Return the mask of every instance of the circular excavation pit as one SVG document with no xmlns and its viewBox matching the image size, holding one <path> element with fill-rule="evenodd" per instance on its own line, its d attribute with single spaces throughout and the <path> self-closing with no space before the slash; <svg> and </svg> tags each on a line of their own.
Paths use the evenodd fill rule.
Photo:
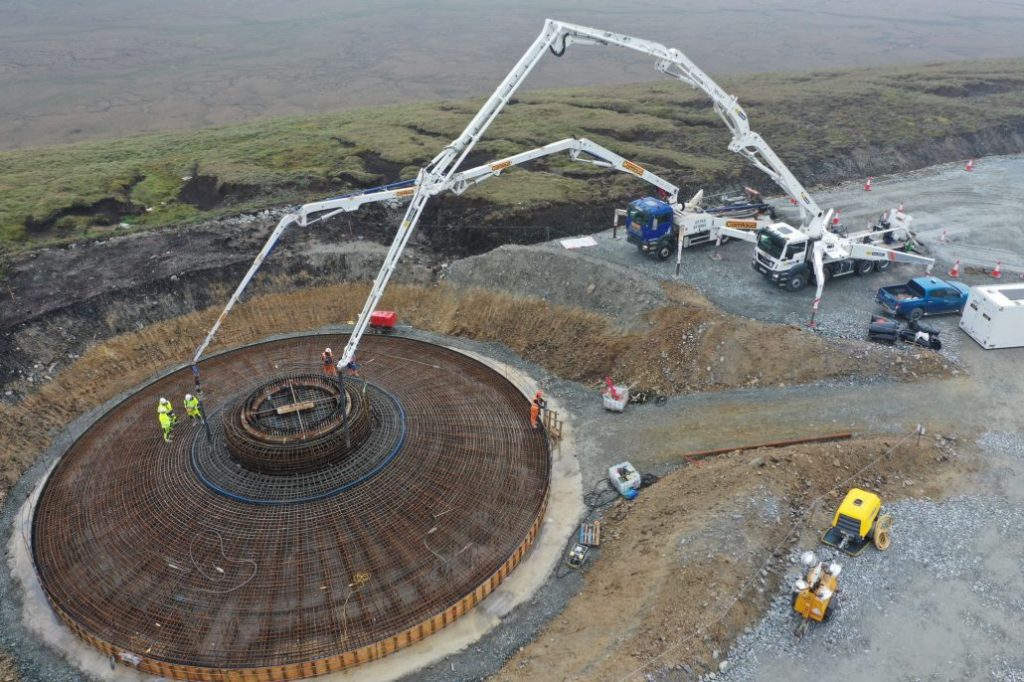
<svg viewBox="0 0 1024 682">
<path fill-rule="evenodd" d="M 170 445 L 162 441 L 154 409 L 163 395 L 180 407 L 182 396 L 192 389 L 192 373 L 185 368 L 150 384 L 106 413 L 63 454 L 41 492 L 32 522 L 33 556 L 41 585 L 54 610 L 77 635 L 116 660 L 154 675 L 193 680 L 301 679 L 375 660 L 444 628 L 487 596 L 521 560 L 539 531 L 549 486 L 550 455 L 543 434 L 530 428 L 527 397 L 486 365 L 445 347 L 394 337 L 366 336 L 358 353 L 362 376 L 339 379 L 319 374 L 319 355 L 324 346 L 344 347 L 345 335 L 312 335 L 265 342 L 208 358 L 202 365 L 209 431 L 181 415 Z"/>
</svg>

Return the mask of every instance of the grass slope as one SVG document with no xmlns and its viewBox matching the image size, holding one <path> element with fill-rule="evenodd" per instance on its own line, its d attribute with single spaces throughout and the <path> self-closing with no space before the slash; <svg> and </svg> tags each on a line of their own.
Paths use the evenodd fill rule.
<svg viewBox="0 0 1024 682">
<path fill-rule="evenodd" d="M 285 202 L 298 202 L 338 191 L 409 177 L 461 131 L 482 100 L 408 104 L 306 117 L 277 119 L 183 133 L 150 134 L 110 141 L 0 152 L 0 245 L 79 237 L 102 230 L 102 224 L 124 220 L 134 226 L 159 226 Z M 736 77 L 722 81 L 726 90 L 739 96 L 755 128 L 796 171 L 855 147 L 899 145 L 903 149 L 934 139 L 1000 125 L 1021 126 L 1024 121 L 1024 61 L 1007 60 Z M 739 176 L 745 162 L 727 152 L 728 133 L 703 94 L 669 81 L 622 86 L 525 93 L 500 115 L 468 162 L 474 164 L 573 135 L 587 136 L 683 184 L 721 184 Z M 514 179 L 480 185 L 467 194 L 498 205 L 626 196 L 629 185 L 597 171 L 571 164 L 567 159 L 552 159 L 509 174 Z M 186 176 L 213 176 L 214 203 L 203 210 L 180 199 Z"/>
</svg>

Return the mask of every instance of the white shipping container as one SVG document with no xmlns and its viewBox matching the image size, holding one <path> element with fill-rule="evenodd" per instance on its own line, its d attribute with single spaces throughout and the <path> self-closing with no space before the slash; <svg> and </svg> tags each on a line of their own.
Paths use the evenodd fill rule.
<svg viewBox="0 0 1024 682">
<path fill-rule="evenodd" d="M 987 285 L 972 287 L 958 326 L 962 329 L 985 349 L 1016 347 L 1024 346 L 1024 283 L 1017 284 Z"/>
</svg>

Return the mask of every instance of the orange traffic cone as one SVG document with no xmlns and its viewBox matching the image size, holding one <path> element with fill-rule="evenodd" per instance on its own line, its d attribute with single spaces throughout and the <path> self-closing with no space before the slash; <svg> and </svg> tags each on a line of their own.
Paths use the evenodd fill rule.
<svg viewBox="0 0 1024 682">
<path fill-rule="evenodd" d="M 970 159 L 967 163 L 964 168 L 964 170 L 969 172 L 974 170 L 974 160 Z"/>
<path fill-rule="evenodd" d="M 832 227 L 837 229 L 840 225 L 840 216 L 841 210 L 837 209 L 833 217 L 832 222 Z"/>
<path fill-rule="evenodd" d="M 864 191 L 872 191 L 872 177 L 868 177 L 863 187 Z"/>
<path fill-rule="evenodd" d="M 995 267 L 990 274 L 994 279 L 1000 279 L 1002 275 L 1001 270 L 1001 263 L 997 259 Z"/>
<path fill-rule="evenodd" d="M 949 271 L 948 276 L 952 278 L 959 278 L 960 274 L 960 261 L 958 258 L 954 263 L 953 268 Z"/>
</svg>

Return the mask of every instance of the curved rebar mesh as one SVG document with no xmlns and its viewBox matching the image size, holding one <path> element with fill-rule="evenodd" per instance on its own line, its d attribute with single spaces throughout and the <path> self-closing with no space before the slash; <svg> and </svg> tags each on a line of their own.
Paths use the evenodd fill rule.
<svg viewBox="0 0 1024 682">
<path fill-rule="evenodd" d="M 267 679 L 293 679 L 343 667 L 387 653 L 444 626 L 489 592 L 516 564 L 538 530 L 548 487 L 549 453 L 542 434 L 529 428 L 527 399 L 493 370 L 457 352 L 417 341 L 382 336 L 364 338 L 359 356 L 364 378 L 396 398 L 406 423 L 400 451 L 369 480 L 322 500 L 261 506 L 219 494 L 201 481 L 191 465 L 193 443 L 206 437 L 198 425 L 179 424 L 171 444 L 162 443 L 155 410 L 160 395 L 179 397 L 191 389 L 191 374 L 185 369 L 149 385 L 111 410 L 69 448 L 45 484 L 33 520 L 33 552 L 42 586 L 60 616 L 79 635 L 107 653 L 131 652 L 141 658 L 140 669 L 193 679 L 241 679 L 245 669 L 263 668 Z M 315 371 L 324 345 L 344 346 L 345 335 L 315 335 L 253 345 L 203 361 L 206 412 L 214 413 L 271 378 Z"/>
<path fill-rule="evenodd" d="M 347 414 L 342 410 L 341 389 L 336 378 L 307 374 L 275 377 L 224 409 L 221 427 L 228 452 L 244 467 L 255 472 L 283 475 L 314 471 L 353 453 L 361 447 L 370 433 L 370 413 L 363 382 L 349 381 L 345 390 Z"/>
</svg>

